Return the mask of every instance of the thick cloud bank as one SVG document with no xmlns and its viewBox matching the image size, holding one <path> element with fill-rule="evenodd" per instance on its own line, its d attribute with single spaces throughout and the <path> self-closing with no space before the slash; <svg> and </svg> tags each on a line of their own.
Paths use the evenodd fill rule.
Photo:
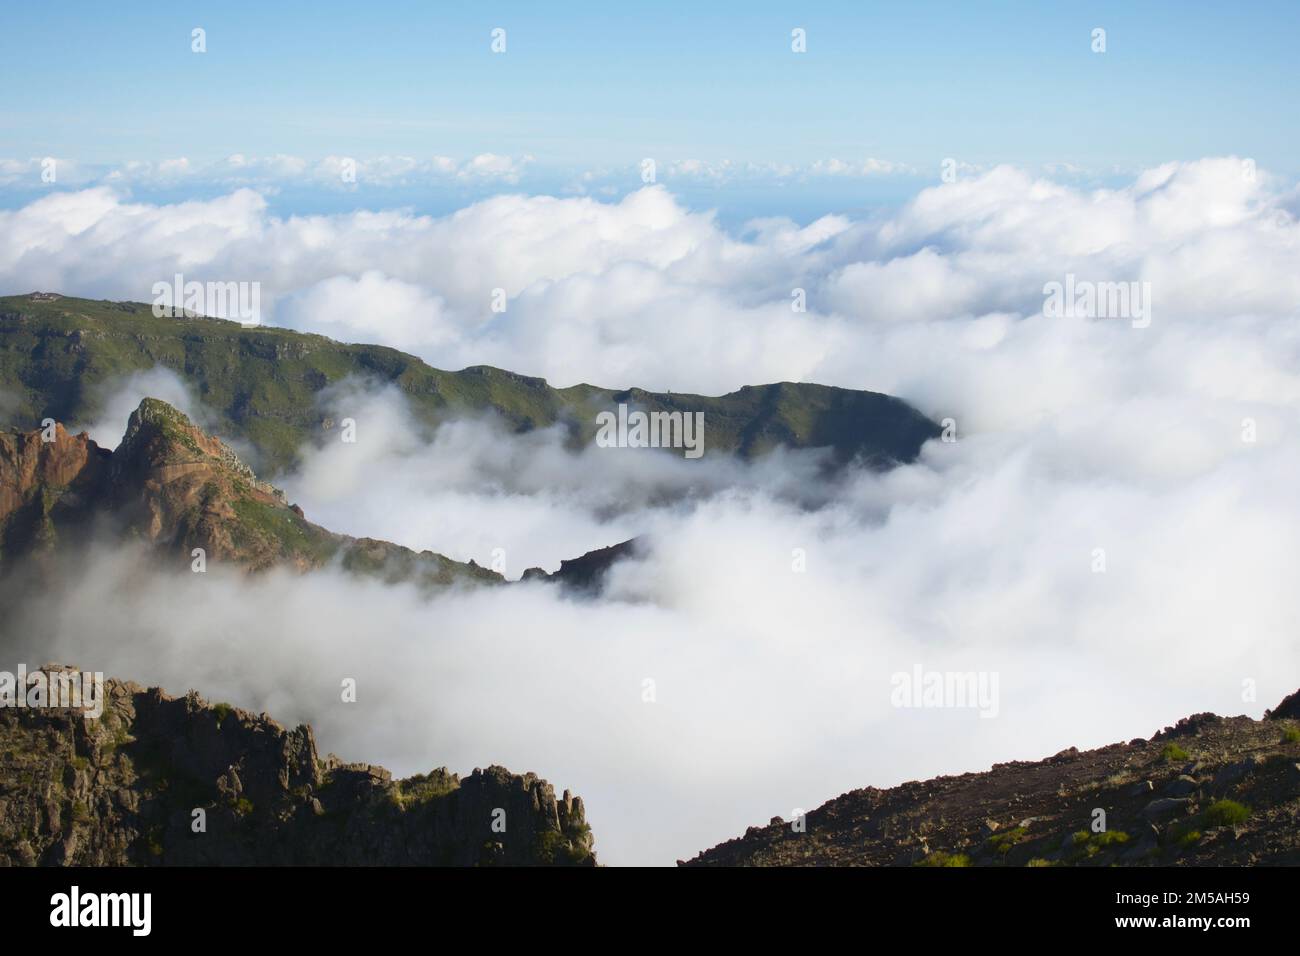
<svg viewBox="0 0 1300 956">
<path fill-rule="evenodd" d="M 356 386 L 321 397 L 357 422 L 357 443 L 312 449 L 286 485 L 311 518 L 339 530 L 384 537 L 519 572 L 644 532 L 654 543 L 648 557 L 618 567 L 602 602 L 581 601 L 539 583 L 433 599 L 333 575 L 238 579 L 221 571 L 157 581 L 140 575 L 129 554 L 103 554 L 61 594 L 15 611 L 5 652 L 38 662 L 52 656 L 316 723 L 324 747 L 410 772 L 443 762 L 463 771 L 495 760 L 581 792 L 607 862 L 666 862 L 844 791 L 1130 738 L 1198 710 L 1257 713 L 1300 685 L 1296 592 L 1300 277 L 1294 197 L 1230 159 L 1153 169 L 1124 191 L 1083 193 L 1007 170 L 926 191 L 894 215 L 871 221 L 763 222 L 737 238 L 653 188 L 616 203 L 499 197 L 438 221 L 392 213 L 275 221 L 250 192 L 194 206 L 131 207 L 102 192 L 47 198 L 0 221 L 0 272 L 7 284 L 139 298 L 158 272 L 270 268 L 278 320 L 355 339 L 389 341 L 451 366 L 485 361 L 557 379 L 714 392 L 761 380 L 804 379 L 891 391 L 956 424 L 957 442 L 930 442 L 919 462 L 882 475 L 854 470 L 822 482 L 814 454 L 783 454 L 750 465 L 629 448 L 566 450 L 558 434 L 511 435 L 489 419 L 455 422 L 425 435 L 397 394 Z M 1150 320 L 1042 316 L 1043 286 L 1072 274 L 1082 281 L 1150 283 Z M 997 710 L 893 707 L 892 674 L 923 670 L 997 673 Z M 358 704 L 338 702 L 341 678 L 358 678 Z M 487 307 L 494 286 L 511 295 L 505 314 Z M 807 291 L 808 312 L 791 311 L 793 288 Z"/>
<path fill-rule="evenodd" d="M 0 217 L 0 284 L 16 291 L 34 287 L 148 301 L 153 284 L 181 274 L 198 280 L 259 281 L 274 321 L 351 340 L 383 342 L 416 352 L 440 368 L 486 363 L 547 377 L 555 384 L 591 383 L 716 392 L 762 381 L 793 379 L 902 392 L 931 407 L 1005 393 L 1010 365 L 1053 385 L 1057 406 L 1077 400 L 1080 384 L 1127 387 L 1127 380 L 1095 382 L 1095 367 L 1077 367 L 1079 346 L 1121 367 L 1155 347 L 1175 361 L 1201 323 L 1248 315 L 1265 323 L 1293 318 L 1300 292 L 1295 196 L 1246 163 L 1229 158 L 1163 166 L 1143 174 L 1125 189 L 1082 191 L 1002 167 L 976 178 L 926 189 L 894 214 L 861 222 L 830 215 L 801 228 L 786 220 L 756 220 L 738 237 L 721 230 L 711 215 L 685 209 L 662 187 L 649 187 L 615 202 L 500 195 L 438 219 L 393 211 L 276 218 L 260 194 L 245 188 L 218 199 L 157 206 L 126 201 L 106 188 L 54 194 Z M 1066 331 L 1040 317 L 1044 285 L 1071 274 L 1088 281 L 1149 281 L 1153 324 L 1139 337 L 1107 324 Z M 805 290 L 807 312 L 792 311 L 794 289 Z M 497 289 L 509 296 L 505 313 L 492 311 Z"/>
</svg>

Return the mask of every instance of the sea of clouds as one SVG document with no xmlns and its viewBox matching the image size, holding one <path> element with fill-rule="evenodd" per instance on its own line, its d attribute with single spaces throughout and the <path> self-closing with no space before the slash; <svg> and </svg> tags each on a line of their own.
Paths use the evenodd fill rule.
<svg viewBox="0 0 1300 956">
<path fill-rule="evenodd" d="M 615 202 L 501 195 L 439 220 L 395 211 L 278 220 L 255 192 L 168 206 L 135 205 L 103 189 L 50 196 L 0 216 L 0 284 L 146 301 L 151 283 L 171 276 L 262 280 L 278 323 L 350 340 L 392 343 L 443 367 L 488 363 L 552 380 L 712 393 L 769 381 L 802 380 L 889 392 L 957 425 L 957 443 L 930 442 L 918 462 L 881 474 L 854 468 L 824 480 L 816 453 L 782 453 L 750 464 L 627 448 L 569 450 L 555 431 L 515 436 L 488 417 L 419 429 L 397 392 L 355 382 L 320 397 L 333 413 L 357 419 L 357 443 L 313 447 L 283 484 L 312 521 L 505 568 L 507 577 L 637 535 L 648 535 L 649 553 L 617 567 L 598 602 L 537 583 L 423 599 L 415 592 L 336 576 L 142 575 L 130 554 L 108 552 L 10 616 L 8 653 L 59 659 L 313 723 L 324 748 L 407 772 L 502 763 L 582 794 L 606 862 L 669 863 L 796 808 L 810 808 L 842 792 L 1141 736 L 1194 711 L 1257 714 L 1299 686 L 1296 475 L 1300 475 L 1300 242 L 1295 191 L 1229 157 L 1153 168 L 1124 189 L 1083 191 L 1006 168 L 922 192 L 905 207 L 869 220 L 761 221 L 734 235 L 654 187 Z M 925 668 L 999 673 L 998 717 L 963 709 L 901 710 L 890 705 L 891 674 Z M 1043 317 L 1043 286 L 1070 273 L 1088 281 L 1149 281 L 1152 323 Z M 160 391 L 202 418 L 202 407 L 178 382 L 160 373 L 121 384 L 92 433 L 112 446 L 136 399 Z M 358 679 L 358 704 L 338 701 L 340 678 Z M 490 312 L 492 288 L 510 294 L 506 313 Z M 808 312 L 791 311 L 793 288 L 807 291 Z"/>
</svg>

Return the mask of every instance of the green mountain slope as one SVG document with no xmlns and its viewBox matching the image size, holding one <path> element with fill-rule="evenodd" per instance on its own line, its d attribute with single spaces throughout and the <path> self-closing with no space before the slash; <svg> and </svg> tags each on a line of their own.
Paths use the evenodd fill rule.
<svg viewBox="0 0 1300 956">
<path fill-rule="evenodd" d="M 102 383 L 161 365 L 177 373 L 219 417 L 220 434 L 248 442 L 257 450 L 257 470 L 271 477 L 293 466 L 298 449 L 320 432 L 323 415 L 316 402 L 317 392 L 352 375 L 392 384 L 406 393 L 415 414 L 430 424 L 469 412 L 495 411 L 519 431 L 565 422 L 575 444 L 589 442 L 596 432 L 595 414 L 624 402 L 647 411 L 702 411 L 705 415 L 705 454 L 736 453 L 747 457 L 781 446 L 800 448 L 832 447 L 841 462 L 859 457 L 879 468 L 914 459 L 924 441 L 939 435 L 937 426 L 901 400 L 877 393 L 798 383 L 753 386 L 719 397 L 576 386 L 556 390 L 543 380 L 480 365 L 455 372 L 435 370 L 416 357 L 382 346 L 341 344 L 325 337 L 272 328 L 245 329 L 236 323 L 206 318 L 156 318 L 149 305 L 49 296 L 0 296 L 0 406 L 13 426 L 31 428 L 44 418 L 83 423 L 95 419 Z"/>
</svg>

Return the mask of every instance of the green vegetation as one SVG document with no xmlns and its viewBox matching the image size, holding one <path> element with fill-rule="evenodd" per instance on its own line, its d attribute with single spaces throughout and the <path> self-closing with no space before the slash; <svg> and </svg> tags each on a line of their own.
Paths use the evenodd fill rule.
<svg viewBox="0 0 1300 956">
<path fill-rule="evenodd" d="M 877 465 L 913 459 L 924 441 L 938 436 L 939 428 L 906 404 L 889 396 L 810 384 L 785 383 L 748 387 L 722 397 L 599 388 L 585 384 L 557 390 L 543 380 L 480 365 L 455 372 L 433 369 L 414 356 L 378 346 L 344 344 L 319 336 L 272 328 L 245 329 L 236 323 L 204 318 L 156 318 L 148 305 L 67 298 L 41 302 L 19 295 L 0 298 L 0 384 L 17 399 L 12 425 L 30 429 L 46 416 L 74 424 L 92 421 L 102 410 L 102 387 L 116 378 L 160 366 L 177 373 L 215 415 L 218 433 L 250 443 L 258 453 L 252 465 L 268 479 L 293 467 L 300 447 L 328 432 L 317 394 L 351 376 L 395 387 L 405 395 L 417 419 L 428 426 L 466 412 L 494 411 L 510 429 L 524 431 L 563 423 L 575 445 L 594 437 L 596 413 L 624 402 L 649 411 L 703 411 L 707 424 L 705 454 L 733 451 L 748 457 L 777 446 L 832 447 L 841 461 L 858 455 Z"/>
<path fill-rule="evenodd" d="M 1093 858 L 1106 850 L 1126 845 L 1131 840 L 1128 833 L 1118 830 L 1109 830 L 1098 833 L 1082 830 L 1072 834 L 1071 844 L 1067 852 L 1067 861 L 1074 863 Z"/>
<path fill-rule="evenodd" d="M 1168 762 L 1181 762 L 1189 759 L 1189 753 L 1177 744 L 1172 742 L 1165 745 L 1161 752 L 1161 758 Z"/>
<path fill-rule="evenodd" d="M 232 704 L 224 702 L 219 702 L 212 705 L 212 709 L 215 715 L 218 728 L 220 728 L 226 719 L 234 709 Z"/>
<path fill-rule="evenodd" d="M 110 756 L 120 748 L 136 741 L 131 735 L 129 727 L 124 723 L 119 722 L 117 718 L 110 714 L 106 714 L 104 718 L 106 727 L 110 729 L 112 735 L 110 739 L 101 743 L 100 747 L 102 754 L 106 757 Z"/>
<path fill-rule="evenodd" d="M 250 550 L 257 546 L 268 546 L 273 553 L 286 557 L 302 555 L 320 563 L 328 561 L 338 549 L 338 541 L 330 533 L 312 525 L 291 510 L 251 498 L 242 498 L 233 502 L 232 506 L 239 521 L 230 525 L 235 546 L 241 550 Z"/>
<path fill-rule="evenodd" d="M 932 852 L 917 862 L 915 866 L 928 867 L 968 867 L 972 865 L 971 859 L 967 854 L 953 853 L 939 850 Z"/>
<path fill-rule="evenodd" d="M 192 424 L 185 414 L 162 400 L 146 397 L 141 402 L 137 411 L 139 422 L 154 425 L 160 434 L 172 444 L 182 446 L 189 456 L 175 456 L 191 460 L 205 458 L 205 453 L 196 440 L 190 430 Z"/>
<path fill-rule="evenodd" d="M 1282 737 L 1282 742 L 1291 744 L 1300 743 L 1300 727 L 1291 726 L 1284 729 Z"/>
<path fill-rule="evenodd" d="M 397 806 L 403 809 L 407 809 L 436 800 L 456 790 L 459 784 L 453 775 L 441 770 L 437 770 L 427 774 L 417 775 L 395 782 L 390 794 L 390 800 Z"/>
<path fill-rule="evenodd" d="M 994 834 L 988 841 L 989 846 L 992 851 L 1000 855 L 1007 855 L 1015 846 L 1023 841 L 1027 832 L 1026 827 L 1017 827 L 1006 831 Z"/>
<path fill-rule="evenodd" d="M 1194 817 L 1171 824 L 1161 841 L 1167 849 L 1172 846 L 1181 849 L 1193 847 L 1204 838 L 1204 830 L 1235 825 L 1245 822 L 1249 817 L 1251 812 L 1249 808 L 1233 800 L 1223 799 L 1215 802 Z"/>
<path fill-rule="evenodd" d="M 504 578 L 487 568 L 456 562 L 442 555 L 427 551 L 418 553 L 385 542 L 372 539 L 360 539 L 349 543 L 341 551 L 339 564 L 344 570 L 364 576 L 373 575 L 390 582 L 411 581 L 426 587 L 442 586 L 458 582 L 500 584 Z"/>
<path fill-rule="evenodd" d="M 1245 822 L 1249 817 L 1251 812 L 1249 808 L 1238 802 L 1228 799 L 1222 799 L 1213 803 L 1201 814 L 1201 818 L 1205 825 L 1211 827 L 1221 827 L 1232 826 Z"/>
<path fill-rule="evenodd" d="M 552 830 L 542 831 L 537 837 L 535 851 L 538 862 L 547 865 L 574 865 L 582 862 L 588 857 L 584 850 L 585 840 L 589 839 L 590 829 L 584 824 L 575 833 L 568 835 Z"/>
</svg>

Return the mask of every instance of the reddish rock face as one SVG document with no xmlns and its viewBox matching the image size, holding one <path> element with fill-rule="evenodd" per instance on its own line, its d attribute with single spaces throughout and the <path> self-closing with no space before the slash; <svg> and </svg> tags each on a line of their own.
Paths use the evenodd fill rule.
<svg viewBox="0 0 1300 956">
<path fill-rule="evenodd" d="M 51 441 L 44 441 L 43 431 L 0 435 L 0 522 L 4 521 L 43 491 L 66 490 L 97 490 L 107 475 L 107 465 L 111 452 L 101 449 L 84 432 L 74 436 L 69 434 L 62 424 L 54 424 Z"/>
<path fill-rule="evenodd" d="M 98 447 L 85 433 L 71 435 L 58 423 L 52 429 L 13 434 L 0 434 L 0 556 L 51 546 L 57 537 L 56 528 L 60 526 L 78 526 L 87 518 L 107 487 L 111 452 Z"/>
<path fill-rule="evenodd" d="M 337 535 L 306 520 L 301 509 L 288 504 L 282 492 L 259 478 L 224 442 L 198 428 L 182 413 L 163 402 L 146 397 L 132 415 L 121 443 L 113 452 L 98 447 L 86 434 L 71 435 L 61 426 L 21 433 L 0 433 L 0 573 L 29 560 L 44 568 L 47 556 L 95 532 L 150 544 L 164 562 L 189 571 L 196 549 L 203 549 L 203 559 L 250 572 L 279 566 L 305 572 L 334 562 L 348 570 L 433 586 L 462 582 L 501 583 L 501 575 L 429 552 L 416 553 L 388 542 Z"/>
<path fill-rule="evenodd" d="M 118 530 L 182 556 L 202 547 L 208 559 L 229 562 L 245 569 L 261 569 L 281 562 L 303 569 L 318 565 L 329 553 L 331 536 L 290 510 L 279 490 L 258 479 L 219 438 L 205 434 L 181 413 L 159 401 L 146 399 L 131 417 L 125 437 L 115 452 L 100 448 L 84 433 L 73 436 L 60 424 L 28 432 L 0 434 L 0 557 L 14 559 L 25 555 L 43 555 L 87 528 L 92 516 L 107 516 Z"/>
</svg>

